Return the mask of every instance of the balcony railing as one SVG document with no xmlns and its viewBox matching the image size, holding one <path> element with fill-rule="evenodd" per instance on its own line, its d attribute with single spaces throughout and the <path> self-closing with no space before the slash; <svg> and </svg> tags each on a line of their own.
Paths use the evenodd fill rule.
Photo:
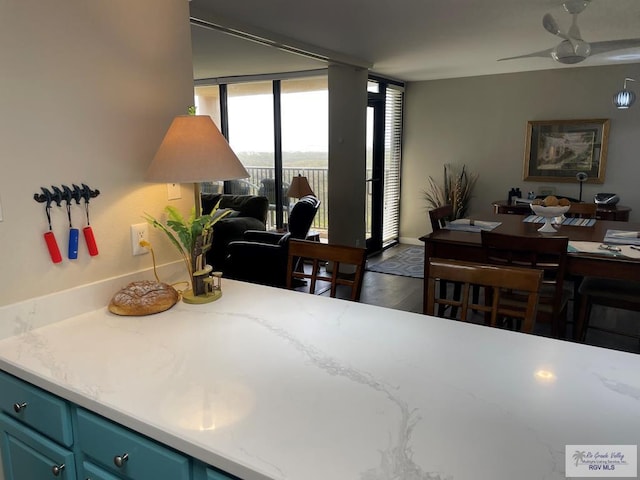
<svg viewBox="0 0 640 480">
<path fill-rule="evenodd" d="M 282 168 L 283 182 L 283 197 L 285 205 L 284 212 L 284 222 L 288 223 L 288 211 L 295 203 L 296 199 L 286 197 L 287 190 L 294 176 L 301 175 L 306 177 L 314 193 L 321 203 L 311 228 L 320 231 L 321 236 L 325 236 L 328 231 L 328 169 L 320 167 Z M 227 182 L 230 193 L 238 195 L 263 195 L 268 197 L 272 203 L 276 203 L 272 193 L 268 192 L 263 188 L 263 180 L 274 179 L 274 168 L 245 166 L 250 175 L 249 179 L 235 180 Z M 203 193 L 218 193 L 221 187 L 216 184 L 205 184 L 201 185 Z M 268 221 L 270 227 L 275 227 L 275 204 L 270 209 Z M 371 227 L 368 225 L 370 202 L 365 202 L 367 225 L 367 233 Z M 371 172 L 367 171 L 367 178 L 371 177 Z"/>
<path fill-rule="evenodd" d="M 301 175 L 306 177 L 314 193 L 321 203 L 312 225 L 312 229 L 328 231 L 328 223 L 327 198 L 328 192 L 328 169 L 319 167 L 305 167 L 301 168 L 282 168 L 283 184 L 283 200 L 285 204 L 284 219 L 286 224 L 289 208 L 295 204 L 296 199 L 286 197 L 286 193 L 294 176 Z M 274 179 L 274 168 L 245 166 L 250 175 L 248 179 L 228 181 L 228 188 L 231 194 L 242 195 L 263 195 L 268 197 L 272 203 L 275 203 L 274 194 L 264 187 L 263 180 Z M 201 185 L 203 193 L 216 193 L 220 191 L 220 187 L 216 184 L 205 184 Z M 270 207 L 269 221 L 272 227 L 274 223 L 274 207 Z"/>
</svg>

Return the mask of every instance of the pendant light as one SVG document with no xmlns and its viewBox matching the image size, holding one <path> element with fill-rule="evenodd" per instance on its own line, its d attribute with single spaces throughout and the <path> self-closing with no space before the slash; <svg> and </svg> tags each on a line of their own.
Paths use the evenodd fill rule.
<svg viewBox="0 0 640 480">
<path fill-rule="evenodd" d="M 632 106 L 635 100 L 635 94 L 633 91 L 627 90 L 627 81 L 636 81 L 632 78 L 625 78 L 624 82 L 623 89 L 615 94 L 613 97 L 613 102 L 617 109 L 627 109 Z"/>
</svg>

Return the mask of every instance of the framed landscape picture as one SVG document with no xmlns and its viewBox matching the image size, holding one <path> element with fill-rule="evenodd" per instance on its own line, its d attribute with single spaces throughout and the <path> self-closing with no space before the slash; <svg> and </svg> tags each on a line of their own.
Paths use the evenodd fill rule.
<svg viewBox="0 0 640 480">
<path fill-rule="evenodd" d="M 589 119 L 587 120 L 570 120 L 528 121 L 527 126 L 525 149 L 523 180 L 551 182 L 576 182 L 578 173 L 587 175 L 586 183 L 604 183 L 605 173 L 609 127 L 609 119 Z"/>
</svg>

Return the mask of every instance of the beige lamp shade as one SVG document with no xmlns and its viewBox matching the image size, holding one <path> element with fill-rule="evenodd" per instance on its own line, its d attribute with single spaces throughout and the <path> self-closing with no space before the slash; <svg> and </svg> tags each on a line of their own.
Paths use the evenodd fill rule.
<svg viewBox="0 0 640 480">
<path fill-rule="evenodd" d="M 303 197 L 307 195 L 315 195 L 309 184 L 309 183 L 306 177 L 300 175 L 293 177 L 291 184 L 287 192 L 287 197 L 299 198 Z"/>
<path fill-rule="evenodd" d="M 175 117 L 154 157 L 146 173 L 146 180 L 151 182 L 168 183 L 191 183 L 246 178 L 250 176 L 212 120 L 209 115 L 182 115 Z"/>
</svg>

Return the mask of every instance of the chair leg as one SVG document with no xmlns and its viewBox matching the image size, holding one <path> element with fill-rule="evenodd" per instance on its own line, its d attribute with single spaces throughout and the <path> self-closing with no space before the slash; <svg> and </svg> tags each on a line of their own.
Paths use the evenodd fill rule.
<svg viewBox="0 0 640 480">
<path fill-rule="evenodd" d="M 586 335 L 591 311 L 591 303 L 590 299 L 588 295 L 581 295 L 580 301 L 579 314 L 576 325 L 575 324 L 574 339 L 577 341 L 584 343 L 586 339 Z"/>
<path fill-rule="evenodd" d="M 447 294 L 448 282 L 443 280 L 439 280 L 439 298 L 447 298 Z M 461 300 L 462 290 L 462 285 L 459 283 L 453 283 L 453 299 L 457 300 Z M 439 303 L 438 308 L 438 317 L 444 317 L 447 306 Z M 457 313 L 458 307 L 453 306 L 449 308 L 451 308 L 450 315 L 451 318 L 457 318 Z"/>
<path fill-rule="evenodd" d="M 472 300 L 473 304 L 479 304 L 480 287 L 476 285 L 472 285 Z M 473 309 L 473 313 L 477 313 L 477 309 Z"/>
<path fill-rule="evenodd" d="M 577 326 L 579 321 L 580 309 L 581 296 L 579 292 L 579 288 L 582 280 L 582 276 L 574 278 L 573 307 L 573 318 L 574 340 L 576 337 L 575 331 L 577 330 Z"/>
<path fill-rule="evenodd" d="M 439 280 L 439 298 L 446 298 L 447 294 L 447 282 L 443 280 Z M 444 317 L 444 313 L 446 308 L 446 305 L 440 304 L 438 304 L 438 314 L 436 314 L 440 317 Z"/>
<path fill-rule="evenodd" d="M 462 284 L 458 283 L 454 283 L 453 299 L 457 300 L 461 300 L 462 296 Z M 451 317 L 453 318 L 457 318 L 457 312 L 458 308 L 453 306 L 451 308 Z M 461 319 L 464 320 L 466 319 Z"/>
</svg>

